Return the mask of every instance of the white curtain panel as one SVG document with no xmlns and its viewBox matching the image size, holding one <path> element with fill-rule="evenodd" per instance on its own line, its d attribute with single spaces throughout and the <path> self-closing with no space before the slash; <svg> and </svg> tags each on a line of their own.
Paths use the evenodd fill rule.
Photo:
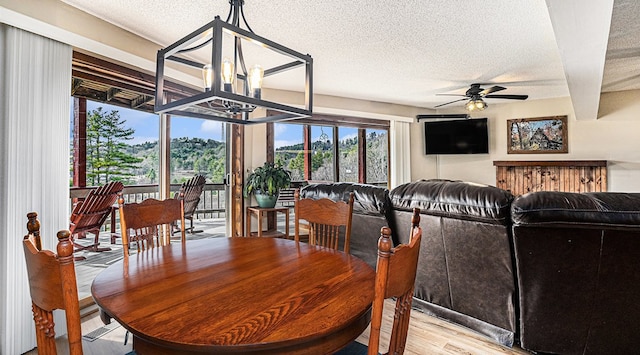
<svg viewBox="0 0 640 355">
<path fill-rule="evenodd" d="M 36 344 L 26 269 L 21 241 L 26 232 L 27 213 L 33 211 L 38 212 L 43 240 L 43 248 L 55 250 L 57 243 L 56 234 L 58 230 L 69 228 L 69 197 L 70 92 L 72 48 L 68 45 L 0 23 L 0 236 L 0 308 L 0 347 L 0 354 L 20 354 L 32 349 Z M 58 313 L 56 331 L 61 324 L 64 333 L 64 317 Z"/>
<path fill-rule="evenodd" d="M 391 169 L 390 177 L 391 189 L 400 185 L 411 181 L 411 172 L 410 151 L 411 145 L 410 138 L 410 131 L 411 123 L 392 120 L 390 123 L 390 171 Z"/>
</svg>

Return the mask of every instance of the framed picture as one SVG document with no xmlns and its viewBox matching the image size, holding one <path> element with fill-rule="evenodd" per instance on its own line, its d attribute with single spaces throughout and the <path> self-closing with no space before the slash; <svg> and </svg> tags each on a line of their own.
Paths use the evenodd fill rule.
<svg viewBox="0 0 640 355">
<path fill-rule="evenodd" d="M 568 153 L 567 128 L 567 116 L 554 116 L 552 117 L 546 117 L 515 119 L 511 119 L 507 120 L 508 127 L 507 134 L 508 154 L 538 154 L 561 153 Z"/>
</svg>

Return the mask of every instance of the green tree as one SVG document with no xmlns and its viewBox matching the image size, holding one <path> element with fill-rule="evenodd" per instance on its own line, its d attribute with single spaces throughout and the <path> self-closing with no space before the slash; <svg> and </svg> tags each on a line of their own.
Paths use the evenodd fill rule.
<svg viewBox="0 0 640 355">
<path fill-rule="evenodd" d="M 146 176 L 148 177 L 152 184 L 155 183 L 157 176 L 155 169 L 154 170 L 153 168 L 149 170 Z"/>
<path fill-rule="evenodd" d="M 135 132 L 132 128 L 128 128 L 124 127 L 126 120 L 121 119 L 118 111 L 103 112 L 103 107 L 99 107 L 95 110 L 92 110 L 87 116 L 87 183 L 93 186 L 101 185 L 110 181 L 121 181 L 129 183 L 136 167 L 143 159 L 136 157 L 126 152 L 129 146 L 125 142 L 132 139 Z"/>
</svg>

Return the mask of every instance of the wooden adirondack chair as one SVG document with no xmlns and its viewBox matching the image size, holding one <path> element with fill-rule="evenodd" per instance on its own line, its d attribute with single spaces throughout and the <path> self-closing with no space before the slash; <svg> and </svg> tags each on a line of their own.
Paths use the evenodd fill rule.
<svg viewBox="0 0 640 355">
<path fill-rule="evenodd" d="M 201 232 L 201 230 L 195 231 L 193 225 L 193 216 L 198 206 L 203 189 L 207 179 L 201 175 L 197 175 L 183 183 L 179 191 L 174 194 L 174 199 L 182 199 L 184 203 L 184 218 L 190 220 L 190 226 L 188 229 L 191 234 Z M 173 234 L 174 234 L 180 231 L 175 223 L 173 225 Z M 179 228 L 185 228 L 183 224 Z"/>
<path fill-rule="evenodd" d="M 99 247 L 99 235 L 101 227 L 111 212 L 114 205 L 118 198 L 118 194 L 123 191 L 124 185 L 120 182 L 115 181 L 106 184 L 94 190 L 90 191 L 86 198 L 75 205 L 70 218 L 70 225 L 69 230 L 74 240 L 75 252 L 86 250 L 97 252 L 107 251 L 112 249 Z M 95 235 L 94 243 L 86 246 L 75 242 L 75 238 L 83 238 L 87 232 Z M 80 256 L 78 259 L 84 258 Z"/>
</svg>

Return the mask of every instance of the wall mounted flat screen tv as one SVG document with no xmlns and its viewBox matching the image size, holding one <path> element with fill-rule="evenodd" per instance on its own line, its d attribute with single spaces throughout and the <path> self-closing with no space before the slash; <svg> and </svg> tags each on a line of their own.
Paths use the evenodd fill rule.
<svg viewBox="0 0 640 355">
<path fill-rule="evenodd" d="M 425 131 L 425 149 L 427 155 L 440 154 L 479 154 L 488 153 L 488 135 L 487 118 L 455 120 L 425 122 L 424 133 Z"/>
</svg>

